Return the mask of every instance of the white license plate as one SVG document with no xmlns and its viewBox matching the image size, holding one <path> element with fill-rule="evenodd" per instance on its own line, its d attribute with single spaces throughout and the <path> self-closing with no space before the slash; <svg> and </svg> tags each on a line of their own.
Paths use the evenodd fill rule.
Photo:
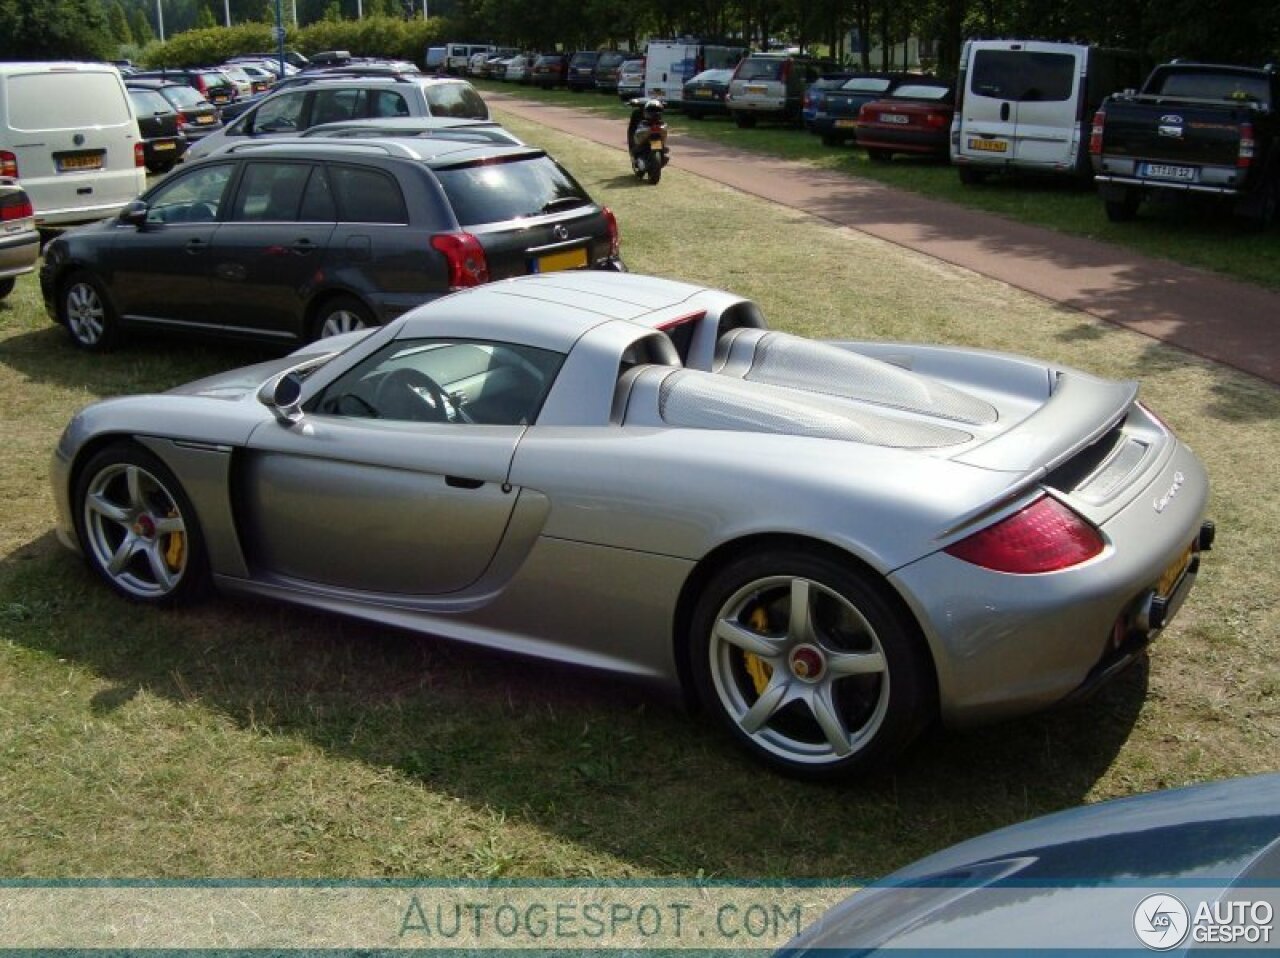
<svg viewBox="0 0 1280 958">
<path fill-rule="evenodd" d="M 1141 169 L 1141 175 L 1156 178 L 1187 182 L 1194 181 L 1196 177 L 1196 168 L 1162 164 L 1144 163 Z"/>
<path fill-rule="evenodd" d="M 879 117 L 880 122 L 894 124 L 908 124 L 910 120 L 909 116 L 896 114 L 887 114 L 881 113 Z"/>
</svg>

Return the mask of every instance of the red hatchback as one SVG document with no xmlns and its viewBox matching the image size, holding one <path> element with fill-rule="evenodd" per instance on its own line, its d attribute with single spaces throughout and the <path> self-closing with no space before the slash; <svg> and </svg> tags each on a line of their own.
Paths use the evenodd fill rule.
<svg viewBox="0 0 1280 958">
<path fill-rule="evenodd" d="M 857 145 L 866 149 L 871 161 L 888 162 L 895 153 L 923 154 L 945 158 L 949 157 L 949 132 L 954 111 L 955 91 L 953 86 L 942 81 L 922 80 L 901 83 L 891 95 L 862 106 L 857 121 Z"/>
</svg>

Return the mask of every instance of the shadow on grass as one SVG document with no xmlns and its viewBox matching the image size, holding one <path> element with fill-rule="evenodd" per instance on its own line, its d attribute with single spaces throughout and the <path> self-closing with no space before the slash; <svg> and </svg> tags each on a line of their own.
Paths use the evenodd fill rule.
<svg viewBox="0 0 1280 958">
<path fill-rule="evenodd" d="M 1142 709 L 1147 690 L 1145 667 L 1132 669 L 1086 704 L 968 733 L 933 732 L 889 770 L 853 783 L 818 787 L 767 774 L 735 748 L 706 715 L 689 715 L 674 694 L 601 673 L 523 659 L 274 604 L 217 597 L 192 608 L 165 610 L 141 608 L 116 598 L 47 534 L 0 561 L 0 606 L 7 636 L 24 647 L 90 671 L 108 685 L 89 704 L 101 716 L 123 708 L 141 691 L 222 714 L 250 734 L 297 737 L 335 755 L 394 770 L 407 778 L 621 859 L 642 873 L 736 877 L 829 876 L 874 877 L 937 848 L 997 826 L 1079 803 L 1116 757 Z"/>
</svg>

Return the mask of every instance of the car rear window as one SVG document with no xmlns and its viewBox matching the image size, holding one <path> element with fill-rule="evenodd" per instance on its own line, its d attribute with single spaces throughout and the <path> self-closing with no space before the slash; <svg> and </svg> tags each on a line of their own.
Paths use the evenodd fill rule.
<svg viewBox="0 0 1280 958">
<path fill-rule="evenodd" d="M 516 157 L 500 162 L 483 162 L 436 170 L 437 175 L 461 225 L 467 227 L 533 216 L 592 204 L 591 198 L 570 174 L 546 155 Z"/>
<path fill-rule="evenodd" d="M 1235 102 L 1256 103 L 1267 105 L 1270 97 L 1268 80 L 1263 76 L 1248 76 L 1237 74 L 1213 74 L 1202 71 L 1166 74 L 1158 90 L 1151 90 L 1146 92 L 1174 96 L 1210 99 L 1218 99 Z"/>
<path fill-rule="evenodd" d="M 570 61 L 570 65 L 576 67 L 587 66 L 591 66 L 595 64 L 598 56 L 596 52 L 580 52 L 574 54 Z"/>
<path fill-rule="evenodd" d="M 625 61 L 622 53 L 612 52 L 601 53 L 596 65 L 600 69 L 608 69 L 620 66 Z"/>
<path fill-rule="evenodd" d="M 482 98 L 468 83 L 447 83 L 425 87 L 425 96 L 432 116 L 437 116 L 488 120 L 489 112 Z"/>
<path fill-rule="evenodd" d="M 9 114 L 8 125 L 14 129 L 28 131 L 52 130 L 132 124 L 135 120 L 116 74 L 76 71 L 72 72 L 49 72 L 12 75 L 8 81 L 7 102 Z"/>
<path fill-rule="evenodd" d="M 214 87 L 225 87 L 231 85 L 232 82 L 228 76 L 220 72 L 203 72 L 198 75 L 207 88 Z"/>
<path fill-rule="evenodd" d="M 161 93 L 166 99 L 175 106 L 181 109 L 193 109 L 207 104 L 206 100 L 193 87 L 176 85 L 162 88 Z"/>
<path fill-rule="evenodd" d="M 781 78 L 783 66 L 786 61 L 781 59 L 764 59 L 748 58 L 739 67 L 735 75 L 736 80 L 777 80 Z"/>
<path fill-rule="evenodd" d="M 924 84 L 902 84 L 892 92 L 892 99 L 907 99 L 937 101 L 949 101 L 951 92 L 950 87 Z"/>
<path fill-rule="evenodd" d="M 173 112 L 172 108 L 166 99 L 155 91 L 139 89 L 129 89 L 129 96 L 134 105 L 135 111 L 140 116 L 150 116 L 154 114 L 169 114 Z"/>
<path fill-rule="evenodd" d="M 981 50 L 975 55 L 970 88 L 976 94 L 1012 101 L 1065 101 L 1071 98 L 1076 72 L 1076 58 L 1070 54 L 1026 51 L 994 50 Z"/>
<path fill-rule="evenodd" d="M 845 91 L 871 93 L 880 93 L 889 89 L 891 82 L 890 78 L 874 77 L 855 77 L 846 81 L 840 88 Z"/>
</svg>

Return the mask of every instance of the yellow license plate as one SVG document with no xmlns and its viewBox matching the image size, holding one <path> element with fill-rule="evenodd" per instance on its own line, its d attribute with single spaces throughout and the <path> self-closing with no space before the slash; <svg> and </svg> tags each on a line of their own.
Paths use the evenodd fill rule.
<svg viewBox="0 0 1280 958">
<path fill-rule="evenodd" d="M 989 152 L 1003 153 L 1007 152 L 1008 146 L 1006 141 L 982 139 L 969 139 L 968 145 L 971 150 Z"/>
<path fill-rule="evenodd" d="M 101 169 L 103 164 L 102 154 L 93 154 L 91 155 L 68 156 L 59 158 L 57 162 L 58 168 L 63 171 L 76 170 L 92 170 Z"/>
<path fill-rule="evenodd" d="M 694 91 L 694 95 L 698 97 L 709 97 L 713 96 L 713 91 L 704 89 L 699 89 Z"/>
<path fill-rule="evenodd" d="M 176 144 L 172 142 L 161 142 L 153 144 L 153 149 L 158 150 L 172 150 L 176 148 Z"/>
<path fill-rule="evenodd" d="M 747 85 L 745 88 L 745 92 L 749 94 L 765 94 L 767 91 L 767 87 L 763 85 Z"/>
<path fill-rule="evenodd" d="M 550 254 L 539 257 L 535 260 L 535 272 L 547 272 L 571 269 L 582 268 L 587 265 L 588 257 L 586 248 L 578 248 L 557 253 Z"/>
<path fill-rule="evenodd" d="M 1164 572 L 1156 585 L 1156 594 L 1163 598 L 1169 597 L 1192 560 L 1193 548 L 1189 546 Z"/>
<path fill-rule="evenodd" d="M 199 124 L 210 124 L 214 122 L 214 117 L 211 115 L 202 115 L 197 117 L 196 122 Z"/>
<path fill-rule="evenodd" d="M 856 126 L 856 120 L 852 119 L 837 119 L 834 124 L 838 128 L 852 128 Z"/>
</svg>

